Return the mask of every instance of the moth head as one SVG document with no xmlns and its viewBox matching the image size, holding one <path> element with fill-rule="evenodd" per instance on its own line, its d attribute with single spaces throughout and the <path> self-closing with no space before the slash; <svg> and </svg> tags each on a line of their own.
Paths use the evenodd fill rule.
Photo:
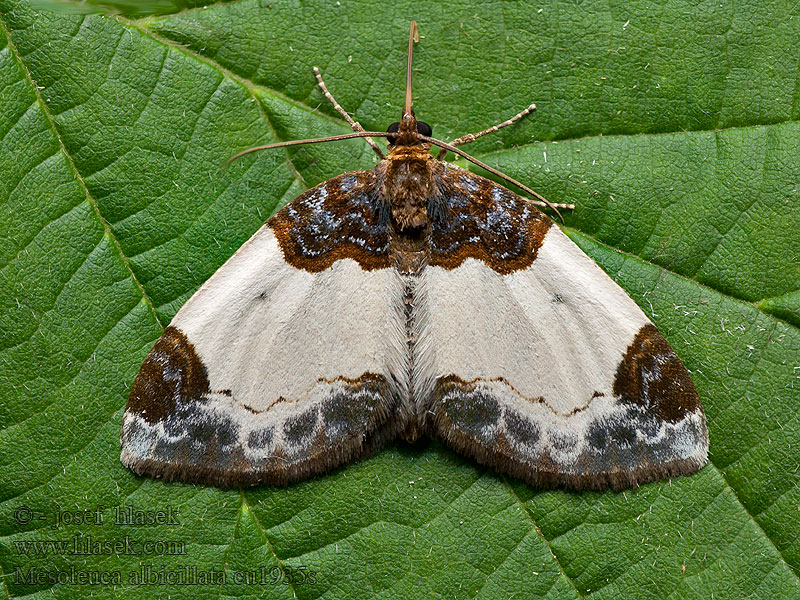
<svg viewBox="0 0 800 600">
<path fill-rule="evenodd" d="M 430 125 L 425 122 L 416 120 L 412 110 L 411 114 L 405 113 L 402 121 L 392 123 L 387 129 L 387 133 L 394 134 L 398 134 L 386 137 L 390 148 L 400 145 L 418 145 L 423 144 L 417 135 L 422 135 L 428 137 L 432 136 L 432 129 Z"/>
</svg>

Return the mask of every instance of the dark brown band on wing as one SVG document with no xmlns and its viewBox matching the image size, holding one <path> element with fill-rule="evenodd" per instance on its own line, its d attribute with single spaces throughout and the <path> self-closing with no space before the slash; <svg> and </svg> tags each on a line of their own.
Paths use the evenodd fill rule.
<svg viewBox="0 0 800 600">
<path fill-rule="evenodd" d="M 209 382 L 206 368 L 198 356 L 194 347 L 182 331 L 170 325 L 157 341 L 145 360 L 135 380 L 125 410 L 137 413 L 150 423 L 153 424 L 174 412 L 177 402 L 186 403 L 209 392 Z"/>
<path fill-rule="evenodd" d="M 566 487 L 580 490 L 612 488 L 618 490 L 663 478 L 692 473 L 705 465 L 708 443 L 707 430 L 701 410 L 686 413 L 673 423 L 668 423 L 659 413 L 642 402 L 632 403 L 620 398 L 617 406 L 594 411 L 590 409 L 593 400 L 603 396 L 594 395 L 580 411 L 589 410 L 581 425 L 574 428 L 570 422 L 577 413 L 547 415 L 533 413 L 526 407 L 531 402 L 508 393 L 514 391 L 503 378 L 466 381 L 452 374 L 437 379 L 427 411 L 426 433 L 443 441 L 457 451 L 475 458 L 482 463 L 525 480 L 538 487 Z M 506 386 L 500 393 L 487 384 Z"/>
<path fill-rule="evenodd" d="M 345 174 L 329 180 L 299 196 L 271 218 L 268 222 L 275 234 L 286 262 L 296 268 L 315 273 L 325 270 L 338 260 L 349 258 L 354 260 L 366 271 L 387 268 L 393 264 L 389 254 L 389 209 L 382 197 L 375 173 L 370 170 Z"/>
<path fill-rule="evenodd" d="M 690 376 L 670 345 L 653 324 L 649 323 L 641 328 L 628 348 L 624 357 L 617 370 L 613 388 L 614 395 L 624 402 L 639 405 L 653 411 L 664 420 L 674 423 L 698 409 L 702 410 L 699 398 Z"/>
<path fill-rule="evenodd" d="M 200 397 L 191 402 L 181 404 L 155 424 L 126 413 L 122 428 L 122 463 L 137 473 L 172 480 L 211 484 L 226 488 L 236 486 L 262 484 L 282 485 L 324 472 L 376 450 L 386 441 L 394 438 L 402 422 L 396 418 L 396 399 L 385 376 L 366 371 L 357 378 L 321 379 L 317 381 L 317 396 L 311 403 L 295 399 L 286 401 L 291 407 L 281 418 L 270 418 L 270 409 L 257 413 L 235 410 L 236 401 L 219 394 L 212 398 Z"/>
<path fill-rule="evenodd" d="M 480 260 L 495 271 L 504 275 L 527 268 L 532 265 L 548 231 L 553 222 L 527 201 L 508 190 L 487 179 L 462 170 L 449 169 L 440 175 L 439 195 L 431 208 L 430 264 L 450 270 L 458 267 L 469 257 Z"/>
</svg>

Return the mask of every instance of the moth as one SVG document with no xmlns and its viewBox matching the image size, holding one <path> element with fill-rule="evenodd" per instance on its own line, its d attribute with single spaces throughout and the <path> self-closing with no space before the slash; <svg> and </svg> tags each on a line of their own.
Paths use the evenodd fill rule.
<svg viewBox="0 0 800 600">
<path fill-rule="evenodd" d="M 632 299 L 566 236 L 551 219 L 533 205 L 543 198 L 507 176 L 503 177 L 540 200 L 530 201 L 487 179 L 440 159 L 449 150 L 495 172 L 456 147 L 524 117 L 533 106 L 506 122 L 447 144 L 431 137 L 431 127 L 414 116 L 411 92 L 411 64 L 417 24 L 411 23 L 405 103 L 400 121 L 383 132 L 365 132 L 333 99 L 315 68 L 322 90 L 354 128 L 354 134 L 264 146 L 263 148 L 365 136 L 381 159 L 373 169 L 342 174 L 306 191 L 267 221 L 181 308 L 142 364 L 126 406 L 121 433 L 123 464 L 139 474 L 226 487 L 262 484 L 281 485 L 317 475 L 364 456 L 397 438 L 412 442 L 426 435 L 473 459 L 536 486 L 617 490 L 699 470 L 707 461 L 708 439 L 705 415 L 689 374 L 666 340 Z M 370 138 L 387 137 L 388 157 Z"/>
</svg>

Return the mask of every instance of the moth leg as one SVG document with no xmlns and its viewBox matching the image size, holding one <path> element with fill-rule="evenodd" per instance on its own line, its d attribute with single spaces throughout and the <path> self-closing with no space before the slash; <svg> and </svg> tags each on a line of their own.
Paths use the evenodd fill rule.
<svg viewBox="0 0 800 600">
<path fill-rule="evenodd" d="M 483 136 L 494 132 L 504 127 L 511 125 L 531 112 L 536 108 L 535 104 L 532 104 L 509 119 L 501 123 L 488 128 L 477 133 L 464 135 L 448 143 L 452 146 L 458 146 L 470 143 Z M 435 159 L 442 161 L 447 153 L 447 149 L 442 148 Z"/>
<path fill-rule="evenodd" d="M 353 130 L 358 133 L 365 132 L 365 129 L 348 114 L 334 98 L 327 88 L 321 76 L 319 69 L 315 66 L 313 69 L 319 85 L 325 96 L 333 105 L 336 111 L 340 113 L 343 117 L 350 125 Z M 364 137 L 365 141 L 369 144 L 380 159 L 384 159 L 385 157 L 382 151 L 373 139 L 369 137 Z"/>
</svg>

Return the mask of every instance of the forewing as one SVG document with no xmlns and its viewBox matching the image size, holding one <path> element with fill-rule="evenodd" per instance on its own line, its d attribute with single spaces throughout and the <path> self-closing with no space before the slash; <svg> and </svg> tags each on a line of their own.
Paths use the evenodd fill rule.
<svg viewBox="0 0 800 600">
<path fill-rule="evenodd" d="M 131 392 L 122 427 L 122 462 L 139 474 L 226 486 L 260 483 L 284 483 L 322 472 L 364 453 L 395 434 L 390 418 L 397 400 L 389 370 L 392 354 L 393 328 L 399 328 L 392 298 L 397 279 L 390 266 L 386 215 L 372 171 L 335 177 L 300 196 L 274 216 L 185 303 L 145 360 Z"/>
<path fill-rule="evenodd" d="M 433 367 L 427 426 L 430 433 L 478 460 L 540 486 L 565 486 L 575 488 L 623 488 L 663 477 L 694 472 L 706 462 L 708 441 L 704 414 L 691 378 L 671 347 L 632 299 L 544 215 L 508 190 L 464 170 L 448 169 L 442 176 L 438 215 L 431 234 L 431 265 L 425 272 L 425 289 Z"/>
</svg>

